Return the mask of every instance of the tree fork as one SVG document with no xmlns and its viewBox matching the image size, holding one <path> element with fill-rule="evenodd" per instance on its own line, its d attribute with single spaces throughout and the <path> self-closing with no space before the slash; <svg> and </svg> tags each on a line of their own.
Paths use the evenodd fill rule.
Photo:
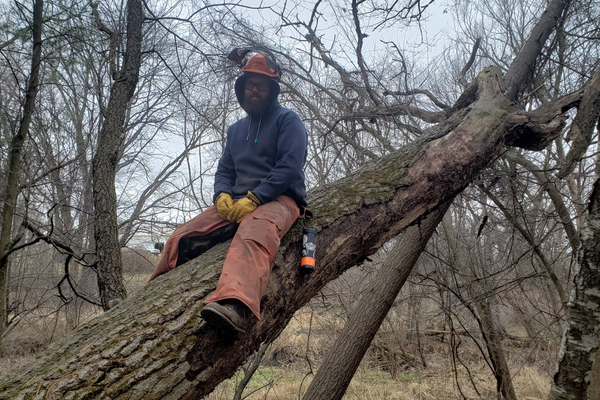
<svg viewBox="0 0 600 400">
<path fill-rule="evenodd" d="M 240 364 L 262 344 L 276 338 L 296 311 L 310 300 L 326 284 L 379 249 L 382 245 L 463 190 L 487 165 L 506 149 L 505 143 L 519 142 L 517 136 L 533 132 L 547 142 L 561 133 L 564 123 L 559 110 L 548 111 L 545 121 L 536 117 L 535 122 L 554 129 L 532 129 L 530 120 L 527 127 L 520 126 L 511 118 L 512 106 L 502 94 L 500 68 L 487 68 L 470 85 L 456 110 L 448 120 L 430 129 L 418 140 L 398 151 L 367 164 L 356 173 L 310 192 L 308 200 L 315 215 L 311 223 L 320 230 L 316 256 L 318 269 L 309 276 L 300 276 L 298 269 L 301 253 L 302 229 L 297 223 L 283 239 L 262 302 L 261 322 L 250 327 L 247 334 L 238 341 L 227 341 L 205 325 L 200 316 L 204 300 L 215 289 L 228 244 L 220 244 L 198 258 L 160 277 L 114 309 L 83 325 L 55 344 L 33 363 L 0 379 L 0 399 L 22 399 L 47 396 L 71 398 L 155 399 L 197 399 L 210 393 L 218 383 L 234 374 Z"/>
</svg>

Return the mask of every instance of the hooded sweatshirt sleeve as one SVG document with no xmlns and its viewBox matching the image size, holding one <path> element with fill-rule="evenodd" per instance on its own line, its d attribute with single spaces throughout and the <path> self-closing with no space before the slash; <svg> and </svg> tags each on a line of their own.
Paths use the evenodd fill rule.
<svg viewBox="0 0 600 400">
<path fill-rule="evenodd" d="M 229 138 L 231 130 L 231 126 L 227 133 L 227 139 L 224 151 L 218 163 L 217 170 L 215 174 L 213 203 L 219 194 L 223 192 L 232 195 L 232 190 L 231 190 L 235 183 L 236 174 L 233 159 L 231 155 L 230 142 Z"/>
<path fill-rule="evenodd" d="M 288 110 L 279 121 L 278 126 L 279 133 L 277 143 L 277 156 L 276 163 L 268 175 L 252 192 L 262 204 L 273 200 L 285 192 L 300 175 L 304 166 L 306 160 L 307 148 L 307 133 L 305 128 L 298 115 L 293 112 Z"/>
</svg>

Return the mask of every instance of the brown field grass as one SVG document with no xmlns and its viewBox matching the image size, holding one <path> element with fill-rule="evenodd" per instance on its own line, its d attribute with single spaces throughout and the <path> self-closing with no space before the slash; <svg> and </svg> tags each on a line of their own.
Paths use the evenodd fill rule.
<svg viewBox="0 0 600 400">
<path fill-rule="evenodd" d="M 445 400 L 462 399 L 497 400 L 496 383 L 493 375 L 474 344 L 465 343 L 459 348 L 458 356 L 465 363 L 454 370 L 448 343 L 432 337 L 421 337 L 422 345 L 427 351 L 424 355 L 428 367 L 424 367 L 418 357 L 414 357 L 410 363 L 396 357 L 397 366 L 393 372 L 388 359 L 382 358 L 377 346 L 390 340 L 389 336 L 380 333 L 365 356 L 343 399 L 380 400 Z M 335 331 L 343 326 L 343 321 L 323 315 L 312 314 L 308 308 L 298 312 L 284 331 L 265 353 L 261 365 L 244 391 L 247 400 L 269 399 L 278 400 L 294 400 L 301 399 L 335 337 Z M 507 348 L 517 397 L 523 400 L 539 400 L 546 399 L 550 390 L 551 376 L 547 371 L 533 363 L 524 362 L 521 357 L 522 349 Z M 241 368 L 235 376 L 219 385 L 207 400 L 231 400 L 237 385 L 244 375 Z M 410 355 L 416 350 L 416 344 L 401 339 L 404 350 Z"/>
</svg>

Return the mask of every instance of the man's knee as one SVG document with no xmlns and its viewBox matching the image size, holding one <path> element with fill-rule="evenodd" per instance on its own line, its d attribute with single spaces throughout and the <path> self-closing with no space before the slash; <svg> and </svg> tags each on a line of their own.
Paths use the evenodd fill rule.
<svg viewBox="0 0 600 400">
<path fill-rule="evenodd" d="M 238 235 L 241 240 L 250 240 L 260 245 L 268 253 L 272 256 L 274 256 L 279 248 L 280 238 L 282 235 L 281 229 L 276 220 L 270 216 L 262 214 L 253 214 L 247 217 L 248 221 L 244 221 L 244 225 L 241 226 Z"/>
<path fill-rule="evenodd" d="M 199 256 L 217 244 L 227 241 L 233 237 L 238 227 L 238 224 L 228 224 L 205 235 L 201 236 L 193 236 L 181 238 L 178 245 L 178 257 L 176 266 L 183 264 Z"/>
</svg>

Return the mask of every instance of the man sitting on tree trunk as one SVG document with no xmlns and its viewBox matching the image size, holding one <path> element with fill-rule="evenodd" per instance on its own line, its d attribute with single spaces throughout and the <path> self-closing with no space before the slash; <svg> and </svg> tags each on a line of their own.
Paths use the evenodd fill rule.
<svg viewBox="0 0 600 400">
<path fill-rule="evenodd" d="M 280 241 L 299 215 L 299 209 L 306 206 L 306 192 L 303 169 L 307 154 L 307 134 L 304 126 L 296 113 L 281 106 L 277 101 L 281 71 L 274 60 L 268 59 L 265 54 L 257 53 L 248 59 L 235 83 L 235 92 L 240 105 L 249 114 L 229 127 L 225 149 L 217 168 L 214 187 L 214 204 L 193 219 L 179 226 L 165 244 L 163 255 L 149 281 L 198 256 L 216 244 L 233 237 L 216 290 L 207 300 L 201 315 L 208 325 L 222 330 L 227 333 L 245 333 L 250 311 L 260 321 L 260 303 Z"/>
</svg>

